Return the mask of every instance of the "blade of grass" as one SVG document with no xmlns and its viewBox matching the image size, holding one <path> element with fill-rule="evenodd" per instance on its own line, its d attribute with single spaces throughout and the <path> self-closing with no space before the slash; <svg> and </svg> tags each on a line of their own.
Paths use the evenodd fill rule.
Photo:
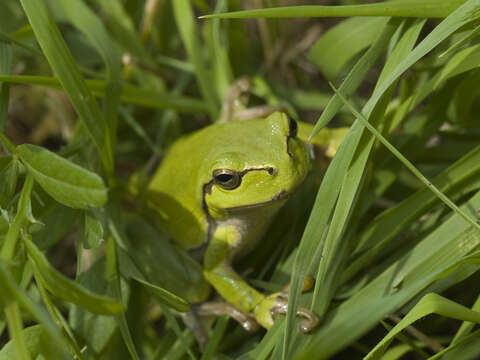
<svg viewBox="0 0 480 360">
<path fill-rule="evenodd" d="M 27 217 L 28 208 L 30 203 L 30 198 L 32 190 L 34 183 L 33 176 L 27 174 L 26 180 L 25 180 L 17 207 L 17 212 L 14 218 L 13 223 L 9 226 L 8 231 L 5 237 L 0 253 L 0 259 L 7 261 L 11 260 L 15 254 L 15 250 L 19 235 L 22 228 Z"/>
<path fill-rule="evenodd" d="M 107 26 L 113 35 L 112 37 L 122 46 L 124 51 L 133 54 L 136 58 L 141 59 L 149 64 L 155 64 L 149 53 L 141 43 L 137 33 L 136 28 L 132 20 L 130 15 L 126 10 L 122 2 L 107 0 L 96 0 L 105 15 Z"/>
<path fill-rule="evenodd" d="M 182 96 L 170 93 L 165 93 L 153 90 L 130 85 L 126 85 L 122 87 L 121 101 L 141 106 L 163 109 L 165 108 L 174 109 L 181 112 L 194 113 L 206 113 L 208 110 L 204 102 L 191 97 Z M 44 76 L 8 75 L 0 76 L 0 81 L 22 84 L 31 84 L 44 86 L 57 89 L 62 89 L 60 82 L 56 78 Z M 105 97 L 105 82 L 97 80 L 85 80 L 87 86 L 94 95 L 98 97 Z"/>
<path fill-rule="evenodd" d="M 375 360 L 380 359 L 384 351 L 388 345 L 399 332 L 419 319 L 431 314 L 438 314 L 444 316 L 466 321 L 473 321 L 480 324 L 480 313 L 469 309 L 452 301 L 433 293 L 431 293 L 424 296 L 407 314 L 367 355 L 364 359 L 367 360 Z"/>
<path fill-rule="evenodd" d="M 2 289 L 2 299 L 13 301 L 15 301 L 25 310 L 32 315 L 34 319 L 40 323 L 46 331 L 47 335 L 51 342 L 56 344 L 57 348 L 67 354 L 68 345 L 55 323 L 45 314 L 44 310 L 35 303 L 31 299 L 24 290 L 19 287 L 14 281 L 14 277 L 8 269 L 4 261 L 0 258 L 0 289 Z"/>
<path fill-rule="evenodd" d="M 190 62 L 194 65 L 196 78 L 201 92 L 208 106 L 210 116 L 212 121 L 218 120 L 219 105 L 218 94 L 216 93 L 211 80 L 211 76 L 207 70 L 203 56 L 204 53 L 200 42 L 198 38 L 198 32 L 194 20 L 194 16 L 191 3 L 189 0 L 176 0 L 172 2 L 175 19 L 185 47 Z"/>
<path fill-rule="evenodd" d="M 379 101 L 401 74 L 455 31 L 472 20 L 472 15 L 478 8 L 479 0 L 470 0 L 461 6 L 442 22 L 411 52 L 397 65 L 393 71 L 386 75 L 385 79 L 376 89 L 364 108 L 365 113 L 370 114 Z M 317 199 L 309 221 L 306 228 L 298 253 L 307 248 L 304 244 L 308 240 L 313 243 L 316 239 L 321 238 L 321 234 L 325 227 L 338 193 L 330 188 L 323 195 L 324 185 L 328 176 L 334 172 L 340 154 L 344 156 L 342 148 L 345 143 L 351 145 L 352 139 L 355 139 L 352 134 L 358 135 L 364 129 L 360 122 L 356 122 L 347 135 L 344 141 L 340 147 L 327 172 L 317 195 Z M 306 274 L 306 272 L 299 272 L 294 266 L 294 276 L 292 280 L 292 289 L 298 289 L 301 280 Z M 316 247 L 310 247 L 308 252 L 304 252 L 302 256 L 302 263 L 312 258 L 313 250 Z M 308 228 L 315 222 L 318 223 L 320 217 L 324 226 L 316 226 L 313 230 Z M 311 341 L 312 346 L 316 346 L 318 341 Z M 326 209 L 322 206 L 320 204 L 328 204 Z M 345 339 L 351 338 L 344 333 Z M 302 275 L 295 279 L 295 274 Z M 314 337 L 320 339 L 320 334 Z M 352 151 L 350 158 L 354 155 Z M 315 212 L 317 205 L 319 209 Z M 339 178 L 336 175 L 335 180 Z M 340 185 L 334 185 L 333 188 Z"/>
<path fill-rule="evenodd" d="M 115 223 L 110 218 L 108 221 L 108 227 L 111 235 L 107 238 L 106 245 L 106 263 L 107 281 L 111 284 L 115 298 L 119 301 L 123 303 L 122 290 L 120 281 L 120 275 L 118 267 L 117 248 L 116 250 L 117 242 L 122 242 Z M 123 340 L 132 359 L 139 360 L 140 358 L 136 350 L 131 333 L 128 326 L 127 319 L 124 313 L 123 313 L 116 316 L 116 318 Z"/>
<path fill-rule="evenodd" d="M 462 323 L 462 324 L 456 333 L 455 336 L 451 342 L 449 347 L 447 349 L 453 346 L 458 346 L 472 335 L 475 334 L 471 332 L 475 326 L 474 322 L 467 321 Z M 462 357 L 462 355 L 457 351 L 451 353 L 444 357 L 444 360 L 454 360 Z M 471 309 L 478 312 L 480 309 L 480 297 L 478 297 Z M 452 348 L 448 351 L 453 350 Z"/>
<path fill-rule="evenodd" d="M 329 227 L 318 270 L 312 306 L 318 314 L 323 315 L 327 309 L 335 290 L 335 282 L 341 262 L 345 260 L 345 251 L 348 240 L 347 223 L 351 233 L 355 227 L 349 220 L 356 203 L 357 197 L 362 187 L 363 178 L 374 139 L 370 136 L 364 136 L 360 143 L 356 154 L 346 173 L 335 211 Z M 401 38 L 395 37 L 391 42 L 391 46 L 395 46 L 386 63 L 378 79 L 377 86 L 381 83 L 387 73 L 410 52 L 416 41 L 425 21 L 416 21 L 409 26 Z M 371 124 L 382 124 L 387 106 L 394 89 L 392 85 L 375 108 L 370 117 Z M 398 30 L 403 30 L 403 26 L 399 26 Z M 322 289 L 320 294 L 320 285 Z"/>
<path fill-rule="evenodd" d="M 209 39 L 213 61 L 213 66 L 215 77 L 215 82 L 217 94 L 219 94 L 222 102 L 226 100 L 224 98 L 226 95 L 232 79 L 232 70 L 228 54 L 228 43 L 225 38 L 227 33 L 222 28 L 220 19 L 215 19 L 210 22 L 205 23 L 204 26 L 208 29 L 210 34 Z M 228 4 L 225 0 L 217 1 L 215 9 L 215 13 L 218 13 L 227 9 Z"/>
<path fill-rule="evenodd" d="M 302 17 L 304 18 L 313 17 L 339 17 L 362 16 L 378 16 L 401 17 L 443 18 L 447 16 L 467 0 L 452 0 L 448 1 L 428 0 L 401 0 L 399 1 L 388 1 L 373 4 L 353 5 L 328 6 L 316 5 L 294 6 L 240 11 L 221 14 L 214 14 L 202 16 L 200 18 L 290 18 Z"/>
<path fill-rule="evenodd" d="M 81 120 L 83 121 L 94 143 L 98 147 L 103 166 L 109 180 L 113 182 L 113 174 L 114 170 L 112 142 L 107 124 L 93 95 L 88 88 L 57 26 L 53 21 L 44 3 L 34 0 L 21 0 L 22 5 L 28 18 L 37 39 L 48 61 L 70 99 Z"/>
<path fill-rule="evenodd" d="M 449 346 L 440 352 L 439 352 L 433 356 L 428 358 L 427 360 L 436 360 L 442 358 L 446 360 L 449 358 L 448 355 L 453 355 L 452 359 L 473 359 L 477 356 L 479 352 L 478 337 L 480 334 L 480 330 L 478 330 L 461 339 L 459 342 Z M 477 345 L 473 349 L 473 354 L 468 346 L 469 342 L 473 342 L 473 345 Z M 457 350 L 459 347 L 459 351 L 452 354 L 448 354 L 450 351 Z M 448 357 L 443 357 L 446 353 Z M 476 343 L 472 341 L 472 340 L 476 340 Z M 467 345 L 467 346 L 462 347 L 462 345 Z"/>
<path fill-rule="evenodd" d="M 44 284 L 51 293 L 64 300 L 72 303 L 84 308 L 93 313 L 111 315 L 122 313 L 126 310 L 122 303 L 111 298 L 103 295 L 96 294 L 60 273 L 49 263 L 47 259 L 34 243 L 26 237 L 24 237 L 24 243 L 28 251 L 29 257 L 36 268 L 36 274 L 40 275 Z"/>
<path fill-rule="evenodd" d="M 375 257 L 377 253 L 403 229 L 433 206 L 438 198 L 427 188 L 423 188 L 407 199 L 376 217 L 359 236 L 357 248 L 353 256 L 355 259 L 347 268 L 343 274 L 342 282 L 349 280 L 357 272 Z M 480 147 L 477 147 L 439 175 L 433 181 L 442 192 L 458 191 L 462 191 L 458 186 L 464 184 L 468 179 L 477 177 L 480 170 Z"/>
<path fill-rule="evenodd" d="M 139 277 L 134 277 L 133 279 L 147 288 L 155 294 L 155 298 L 160 302 L 180 312 L 186 312 L 190 311 L 190 305 L 187 301 L 176 295 Z"/>
<path fill-rule="evenodd" d="M 208 343 L 203 354 L 202 355 L 201 360 L 211 360 L 215 358 L 215 353 L 225 332 L 228 323 L 229 317 L 222 317 L 218 319 L 213 331 L 213 334 Z"/>
<path fill-rule="evenodd" d="M 425 289 L 435 283 L 441 273 L 447 268 L 463 260 L 466 255 L 477 249 L 480 245 L 480 238 L 475 228 L 468 224 L 459 216 L 454 214 L 425 238 L 417 243 L 413 249 L 399 258 L 384 271 L 378 275 L 365 287 L 330 312 L 324 320 L 324 326 L 317 331 L 306 345 L 297 348 L 295 359 L 309 359 L 313 357 L 321 359 L 328 358 L 345 346 L 364 334 L 374 326 L 385 316 L 400 309 Z M 467 211 L 473 215 L 480 206 L 480 192 L 477 192 L 466 204 L 462 205 L 462 210 Z M 399 272 L 402 273 L 403 282 L 394 287 L 393 284 Z"/>
<path fill-rule="evenodd" d="M 0 75 L 9 75 L 12 70 L 12 60 L 13 54 L 12 45 L 7 41 L 0 40 Z M 4 130 L 8 114 L 9 88 L 9 84 L 4 82 L 0 82 L 0 131 Z"/>
<path fill-rule="evenodd" d="M 43 53 L 42 53 L 34 47 L 27 44 L 22 43 L 22 42 L 17 40 L 13 37 L 0 31 L 0 39 L 4 40 L 7 44 L 8 43 L 14 44 L 28 51 L 37 56 L 43 57 Z"/>
<path fill-rule="evenodd" d="M 328 258 L 322 259 L 318 274 L 321 278 L 316 281 L 316 293 L 320 284 L 328 286 L 324 297 L 322 296 L 320 317 L 322 315 L 333 293 L 332 285 L 323 284 L 327 269 L 339 266 L 342 257 L 330 262 L 330 256 L 337 252 L 332 249 L 342 252 L 343 246 L 336 248 L 335 244 L 343 233 L 344 224 L 348 217 L 350 205 L 356 198 L 356 191 L 362 177 L 364 162 L 368 158 L 368 154 L 373 143 L 360 145 L 360 141 L 363 131 L 362 125 L 358 122 L 353 125 L 340 146 L 326 173 L 319 190 L 309 220 L 305 229 L 292 272 L 292 283 L 289 295 L 289 311 L 287 315 L 287 322 L 284 340 L 283 358 L 288 358 L 290 350 L 289 339 L 293 337 L 293 326 L 295 314 L 292 309 L 296 309 L 300 293 L 300 286 L 312 265 L 312 260 L 321 256 L 313 254 L 320 253 Z M 400 25 L 401 21 L 395 20 L 388 23 L 379 39 L 351 71 L 351 79 L 358 81 L 357 76 L 361 78 L 366 74 L 365 68 L 369 68 L 371 61 L 378 57 L 387 44 L 389 39 Z M 357 149 L 363 149 L 363 160 L 356 163 L 358 167 L 352 170 L 353 177 L 347 175 L 347 171 Z M 327 249 L 323 249 L 327 242 L 319 242 L 323 237 L 325 231 L 330 231 L 327 225 L 332 215 L 335 216 L 337 224 L 330 234 Z M 357 185 L 351 184 L 350 188 L 342 191 L 343 181 L 350 181 L 354 181 Z M 342 205 L 337 209 L 337 197 L 342 194 Z M 342 106 L 338 105 L 337 111 Z M 334 215 L 334 208 L 337 215 Z M 329 277 L 329 281 L 334 279 Z"/>
<path fill-rule="evenodd" d="M 456 213 L 473 226 L 480 232 L 480 225 L 472 218 L 464 212 L 445 195 L 430 181 L 386 139 L 374 128 L 362 114 L 358 112 L 352 104 L 330 83 L 330 85 L 335 92 L 350 110 L 362 123 L 384 146 L 388 148 L 391 153 L 396 157 L 432 192 Z"/>
<path fill-rule="evenodd" d="M 396 28 L 388 25 L 376 41 L 367 51 L 354 66 L 340 86 L 340 90 L 350 95 L 353 94 L 360 85 L 368 73 L 375 64 L 378 59 L 385 49 Z M 325 109 L 316 123 L 309 138 L 309 141 L 330 121 L 343 106 L 342 102 L 336 96 L 330 97 L 330 99 Z"/>
<path fill-rule="evenodd" d="M 9 334 L 15 345 L 16 354 L 15 358 L 19 360 L 29 360 L 31 359 L 26 347 L 25 340 L 23 334 L 23 322 L 21 316 L 19 307 L 17 302 L 13 301 L 6 305 L 5 310 L 8 326 Z"/>
<path fill-rule="evenodd" d="M 50 315 L 60 327 L 61 326 L 66 335 L 66 341 L 68 341 L 71 348 L 74 352 L 78 359 L 83 359 L 80 348 L 73 334 L 72 330 L 68 324 L 65 320 L 59 309 L 54 305 L 52 300 L 47 291 L 43 280 L 37 269 L 33 265 L 33 269 L 36 283 L 38 287 L 39 292 L 45 306 Z M 28 237 L 30 235 L 23 235 L 26 236 Z"/>
<path fill-rule="evenodd" d="M 113 149 L 115 143 L 117 123 L 117 109 L 120 101 L 120 97 L 122 82 L 120 56 L 117 52 L 109 35 L 103 24 L 100 20 L 82 0 L 60 0 L 56 3 L 64 12 L 71 23 L 83 33 L 84 33 L 90 42 L 101 56 L 106 66 L 106 86 L 103 110 L 103 116 L 108 125 Z"/>
</svg>

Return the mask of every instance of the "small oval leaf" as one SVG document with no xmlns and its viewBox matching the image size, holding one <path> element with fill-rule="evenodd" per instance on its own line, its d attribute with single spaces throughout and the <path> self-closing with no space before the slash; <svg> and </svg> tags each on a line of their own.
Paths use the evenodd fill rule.
<svg viewBox="0 0 480 360">
<path fill-rule="evenodd" d="M 81 167 L 60 156 L 41 147 L 30 144 L 24 144 L 17 147 L 17 152 L 20 158 L 28 170 L 43 189 L 51 196 L 60 203 L 73 208 L 77 208 L 98 207 L 104 205 L 107 200 L 107 190 L 101 177 L 96 174 Z"/>
</svg>

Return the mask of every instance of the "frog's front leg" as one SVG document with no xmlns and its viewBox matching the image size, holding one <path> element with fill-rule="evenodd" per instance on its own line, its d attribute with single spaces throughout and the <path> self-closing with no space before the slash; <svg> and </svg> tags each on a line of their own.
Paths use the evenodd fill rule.
<svg viewBox="0 0 480 360">
<path fill-rule="evenodd" d="M 216 229 L 211 239 L 207 248 L 204 260 L 204 276 L 225 300 L 243 312 L 251 314 L 260 325 L 267 329 L 271 327 L 277 314 L 285 314 L 287 310 L 288 298 L 287 293 L 283 291 L 266 296 L 261 293 L 252 287 L 240 276 L 233 270 L 231 263 L 239 244 L 241 235 L 236 227 L 232 226 L 223 226 Z M 318 322 L 316 315 L 306 309 L 298 308 L 297 315 L 307 318 L 301 324 L 299 329 L 303 332 L 307 332 L 312 330 Z"/>
</svg>

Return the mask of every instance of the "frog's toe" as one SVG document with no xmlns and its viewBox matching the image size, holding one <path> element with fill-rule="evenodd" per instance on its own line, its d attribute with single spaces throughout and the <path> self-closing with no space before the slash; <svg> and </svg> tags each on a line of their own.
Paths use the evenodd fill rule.
<svg viewBox="0 0 480 360">
<path fill-rule="evenodd" d="M 255 317 L 260 324 L 266 328 L 270 328 L 273 324 L 274 321 L 279 314 L 285 315 L 288 310 L 288 295 L 283 292 L 268 295 L 255 309 Z M 303 333 L 311 332 L 319 323 L 319 318 L 311 311 L 302 307 L 298 307 L 296 311 L 296 315 L 304 318 L 299 325 L 299 330 Z"/>
<path fill-rule="evenodd" d="M 319 322 L 319 318 L 311 311 L 303 307 L 297 307 L 296 315 L 305 318 L 299 325 L 299 330 L 303 333 L 309 333 L 317 326 Z M 279 302 L 271 307 L 270 311 L 271 317 L 275 320 L 279 314 L 286 315 L 288 308 L 288 301 L 283 296 L 279 296 Z"/>
<path fill-rule="evenodd" d="M 197 314 L 201 316 L 211 316 L 209 315 L 218 316 L 227 315 L 234 319 L 241 324 L 244 329 L 250 332 L 253 332 L 259 329 L 259 325 L 253 316 L 238 309 L 229 303 L 213 301 L 209 302 L 203 303 L 197 306 L 196 309 Z"/>
</svg>

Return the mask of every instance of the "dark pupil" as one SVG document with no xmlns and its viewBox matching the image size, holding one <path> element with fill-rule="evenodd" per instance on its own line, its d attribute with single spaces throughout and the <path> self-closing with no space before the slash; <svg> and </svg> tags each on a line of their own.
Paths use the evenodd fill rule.
<svg viewBox="0 0 480 360">
<path fill-rule="evenodd" d="M 233 177 L 233 175 L 229 174 L 220 174 L 215 178 L 220 182 L 225 183 L 230 181 Z"/>
<path fill-rule="evenodd" d="M 296 137 L 297 135 L 298 127 L 296 121 L 294 119 L 290 118 L 289 121 L 289 136 L 292 137 Z"/>
</svg>

